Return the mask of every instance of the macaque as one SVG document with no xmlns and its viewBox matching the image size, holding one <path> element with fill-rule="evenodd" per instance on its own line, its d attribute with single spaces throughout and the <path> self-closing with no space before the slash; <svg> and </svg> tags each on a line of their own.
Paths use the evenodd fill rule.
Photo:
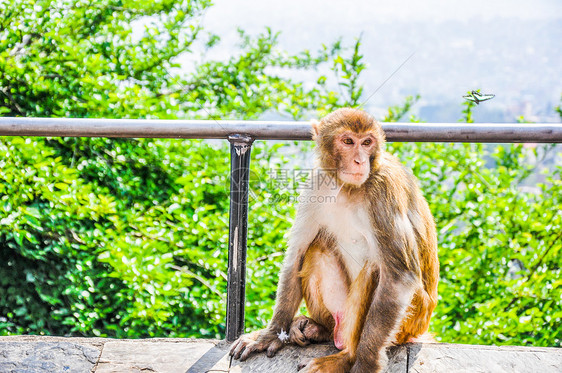
<svg viewBox="0 0 562 373">
<path fill-rule="evenodd" d="M 273 317 L 267 328 L 241 337 L 232 345 L 230 353 L 235 359 L 246 360 L 252 353 L 265 351 L 270 358 L 287 343 L 303 346 L 317 342 L 332 341 L 340 351 L 336 354 L 311 360 L 303 368 L 302 372 L 380 372 L 386 364 L 386 347 L 415 340 L 427 332 L 432 312 L 436 306 L 439 269 L 435 224 L 427 203 L 418 187 L 416 178 L 394 156 L 383 150 L 385 136 L 380 124 L 364 111 L 346 108 L 335 111 L 312 125 L 318 160 L 312 187 L 302 193 L 280 277 Z M 309 316 L 294 317 L 304 297 Z"/>
</svg>

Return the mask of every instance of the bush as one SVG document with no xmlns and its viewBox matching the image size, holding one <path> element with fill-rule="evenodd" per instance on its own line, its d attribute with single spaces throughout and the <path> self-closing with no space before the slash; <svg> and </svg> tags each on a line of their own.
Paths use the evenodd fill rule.
<svg viewBox="0 0 562 373">
<path fill-rule="evenodd" d="M 469 144 L 393 144 L 394 150 L 398 151 L 402 159 L 413 166 L 437 223 L 441 269 L 440 273 L 439 302 L 430 327 L 440 341 L 475 344 L 499 344 L 549 346 L 560 346 L 562 334 L 562 307 L 556 300 L 561 298 L 562 217 L 559 213 L 562 206 L 562 167 L 553 164 L 541 174 L 542 181 L 531 188 L 524 184 L 535 175 L 538 161 L 547 154 L 553 155 L 551 146 L 527 147 L 520 145 L 506 145 L 488 146 Z"/>
</svg>

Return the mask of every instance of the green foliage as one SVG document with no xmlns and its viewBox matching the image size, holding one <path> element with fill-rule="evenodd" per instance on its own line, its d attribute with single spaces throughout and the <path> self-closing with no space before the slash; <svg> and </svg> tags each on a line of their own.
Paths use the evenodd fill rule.
<svg viewBox="0 0 562 373">
<path fill-rule="evenodd" d="M 0 138 L 0 296 L 0 334 L 53 334 L 128 337 L 167 336 L 221 337 L 224 330 L 228 218 L 229 150 L 223 143 L 184 140 L 51 138 Z M 139 118 L 256 118 L 269 110 L 297 118 L 315 112 L 321 115 L 338 107 L 362 105 L 361 71 L 365 68 L 358 39 L 349 50 L 337 42 L 314 53 L 306 51 L 291 56 L 277 47 L 277 34 L 269 30 L 255 37 L 240 31 L 240 51 L 225 61 L 203 61 L 186 74 L 179 72 L 177 60 L 203 39 L 204 49 L 221 45 L 216 35 L 203 36 L 196 20 L 210 2 L 157 0 L 144 2 L 105 0 L 92 3 L 75 0 L 43 1 L 0 0 L 0 116 L 130 117 Z M 440 301 L 431 327 L 439 339 L 450 342 L 560 346 L 561 342 L 562 170 L 551 146 L 395 143 L 386 145 L 415 171 L 438 225 L 441 266 Z M 286 158 L 304 145 L 259 142 L 253 145 L 248 258 L 247 329 L 262 327 L 271 315 L 286 236 L 292 222 L 297 191 L 294 184 L 300 177 Z M 384 121 L 399 121 L 419 99 L 418 95 L 390 108 Z M 286 78 L 296 69 L 307 71 L 315 85 Z M 468 101 L 461 120 L 470 124 L 476 106 Z"/>
<path fill-rule="evenodd" d="M 409 112 L 412 107 L 421 97 L 419 94 L 415 96 L 408 96 L 404 99 L 404 103 L 401 105 L 392 106 L 388 108 L 388 113 L 383 119 L 382 117 L 382 122 L 398 122 Z M 415 122 L 416 118 L 410 117 L 410 121 Z"/>
<path fill-rule="evenodd" d="M 430 328 L 440 341 L 477 344 L 503 344 L 549 346 L 560 346 L 562 342 L 562 309 L 557 299 L 561 298 L 562 217 L 560 213 L 562 205 L 562 167 L 558 166 L 543 170 L 542 175 L 537 175 L 535 167 L 545 155 L 552 153 L 552 147 L 525 147 L 521 145 L 486 146 L 474 144 L 392 144 L 391 149 L 410 165 L 419 179 L 436 221 L 438 230 L 441 268 L 438 306 Z M 542 181 L 532 187 L 526 186 L 534 176 Z"/>
<path fill-rule="evenodd" d="M 9 141 L 0 140 L 0 164 L 2 169 L 0 189 L 0 254 L 3 264 L 0 268 L 0 300 L 1 327 L 4 332 L 19 333 L 34 331 L 50 333 L 58 331 L 61 323 L 56 320 L 78 311 L 79 307 L 95 313 L 90 307 L 96 281 L 104 281 L 91 246 L 78 235 L 83 226 L 94 224 L 110 207 L 107 200 L 98 197 L 92 187 L 83 183 L 76 169 L 67 168 L 50 148 L 44 145 L 43 140 L 14 138 Z M 66 294 L 75 297 L 73 304 L 65 304 Z M 49 308 L 50 303 L 57 308 Z"/>
<path fill-rule="evenodd" d="M 0 138 L 0 256 L 6 264 L 0 268 L 0 333 L 75 334 L 128 337 L 161 336 L 220 336 L 224 328 L 224 299 L 227 246 L 229 170 L 228 146 L 194 141 L 95 139 L 42 139 Z M 180 74 L 176 59 L 189 51 L 200 31 L 196 19 L 210 3 L 206 1 L 99 1 L 94 4 L 76 0 L 46 1 L 1 1 L 0 28 L 0 115 L 36 116 L 169 118 L 184 117 L 253 118 L 271 109 L 298 118 L 308 110 L 341 105 L 345 101 L 329 88 L 333 83 L 306 88 L 303 83 L 286 78 L 288 71 L 298 69 L 314 71 L 322 64 L 332 67 L 336 58 L 344 58 L 348 50 L 339 43 L 322 47 L 316 55 L 306 51 L 292 56 L 277 48 L 277 34 L 269 30 L 253 38 L 241 31 L 240 53 L 226 61 L 204 61 L 191 74 Z M 256 198 L 251 211 L 259 215 L 249 227 L 253 240 L 250 247 L 262 256 L 281 251 L 293 204 L 280 202 L 272 215 L 269 204 Z M 262 175 L 281 158 L 272 158 L 279 145 L 255 144 L 253 165 Z M 249 306 L 258 323 L 264 323 L 263 310 Z M 216 46 L 219 39 L 211 34 L 204 48 Z M 336 75 L 317 78 L 325 82 L 338 81 Z"/>
<path fill-rule="evenodd" d="M 345 57 L 346 50 L 339 42 L 323 47 L 315 55 L 307 50 L 292 56 L 277 47 L 277 35 L 268 29 L 254 38 L 240 31 L 240 52 L 226 61 L 206 61 L 196 66 L 195 71 L 189 74 L 180 74 L 178 58 L 190 53 L 199 34 L 198 18 L 211 2 L 207 0 L 186 0 L 180 1 L 156 0 L 144 2 L 116 0 L 102 0 L 93 5 L 82 0 L 37 1 L 33 0 L 0 0 L 3 11 L 0 16 L 0 114 L 8 116 L 37 116 L 127 118 L 170 118 L 183 117 L 254 118 L 264 111 L 273 110 L 298 117 L 308 110 L 345 105 L 346 101 L 329 87 L 352 79 L 347 76 L 357 65 L 358 40 L 350 58 Z M 346 75 L 342 79 L 334 78 L 335 82 L 308 88 L 301 82 L 287 78 L 287 71 L 298 69 L 315 71 L 323 63 L 334 70 L 342 68 Z M 219 42 L 216 36 L 210 35 L 205 48 L 217 47 Z M 317 78 L 321 82 L 333 81 L 324 75 Z"/>
<path fill-rule="evenodd" d="M 0 254 L 6 265 L 0 267 L 1 288 L 0 327 L 3 333 L 79 334 L 124 337 L 167 336 L 220 336 L 224 328 L 228 218 L 229 153 L 227 148 L 198 141 L 79 139 L 68 140 L 24 139 L 16 138 L 0 139 L 0 157 L 3 172 L 0 176 Z M 278 203 L 275 213 L 270 212 L 271 206 L 257 196 L 253 199 L 252 214 L 257 214 L 249 234 L 260 239 L 251 241 L 250 250 L 262 256 L 282 250 L 284 234 L 291 224 L 285 218 L 292 210 L 293 204 Z M 280 160 L 271 159 L 280 145 L 254 148 L 254 167 L 264 171 Z M 254 309 L 257 321 L 264 322 L 260 309 Z"/>
<path fill-rule="evenodd" d="M 52 116 L 84 117 L 88 116 L 115 117 L 145 116 L 154 111 L 153 105 L 162 103 L 157 97 L 179 81 L 171 74 L 168 79 L 162 79 L 170 70 L 179 66 L 173 59 L 183 52 L 188 51 L 200 30 L 193 20 L 211 3 L 206 0 L 193 1 L 187 0 L 180 1 L 158 0 L 147 2 L 115 0 L 88 1 L 78 0 L 41 1 L 31 0 L 2 0 L 0 20 L 0 85 L 2 89 L 1 104 L 8 109 L 7 115 Z M 164 114 L 175 106 L 171 101 L 166 108 L 160 107 Z M 144 31 L 133 31 L 133 24 L 140 28 L 144 24 Z"/>
<path fill-rule="evenodd" d="M 363 87 L 360 83 L 360 73 L 368 66 L 362 61 L 363 57 L 360 53 L 359 48 L 360 48 L 361 36 L 356 41 L 351 56 L 347 58 L 340 56 L 334 59 L 334 61 L 332 69 L 341 79 L 339 86 L 344 88 L 344 90 L 347 94 L 341 92 L 343 97 L 348 96 L 345 103 L 339 106 L 356 107 L 360 105 L 363 91 Z"/>
<path fill-rule="evenodd" d="M 418 178 L 436 221 L 437 226 L 441 269 L 440 273 L 439 300 L 431 326 L 438 340 L 456 343 L 562 346 L 562 305 L 556 300 L 562 298 L 561 276 L 562 256 L 562 166 L 555 164 L 562 155 L 559 148 L 550 145 L 544 146 L 420 143 L 394 143 L 388 145 L 390 151 L 396 154 L 410 167 Z M 404 105 L 389 109 L 387 120 L 398 120 L 407 112 L 412 99 L 408 98 Z M 472 101 L 466 101 L 462 120 L 472 123 L 472 111 L 478 108 Z"/>
</svg>

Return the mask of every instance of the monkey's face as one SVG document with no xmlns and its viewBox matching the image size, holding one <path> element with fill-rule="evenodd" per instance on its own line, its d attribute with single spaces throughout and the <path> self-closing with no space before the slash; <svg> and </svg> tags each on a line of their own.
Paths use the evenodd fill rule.
<svg viewBox="0 0 562 373">
<path fill-rule="evenodd" d="M 377 142 L 375 137 L 370 133 L 359 134 L 351 131 L 346 131 L 334 138 L 334 147 L 335 151 L 338 156 L 337 173 L 338 178 L 345 184 L 349 184 L 357 186 L 361 185 L 368 179 L 371 168 L 371 159 L 377 148 Z"/>
<path fill-rule="evenodd" d="M 363 185 L 368 179 L 371 173 L 378 169 L 382 147 L 385 141 L 381 125 L 372 117 L 363 111 L 350 108 L 341 108 L 326 116 L 320 122 L 312 121 L 312 135 L 317 144 L 318 166 L 328 171 L 342 183 L 355 187 Z"/>
</svg>

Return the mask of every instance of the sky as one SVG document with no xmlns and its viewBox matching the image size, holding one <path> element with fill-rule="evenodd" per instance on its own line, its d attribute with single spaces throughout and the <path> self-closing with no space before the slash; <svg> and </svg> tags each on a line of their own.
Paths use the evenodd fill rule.
<svg viewBox="0 0 562 373">
<path fill-rule="evenodd" d="M 336 0 L 290 0 L 278 1 L 256 0 L 215 0 L 214 4 L 205 17 L 205 24 L 214 29 L 227 29 L 233 26 L 241 26 L 246 29 L 261 28 L 265 25 L 279 27 L 290 21 L 293 28 L 284 32 L 299 33 L 300 29 L 308 29 L 311 24 L 333 24 L 335 30 L 374 20 L 380 21 L 403 20 L 459 20 L 474 17 L 485 19 L 497 17 L 513 17 L 538 20 L 551 19 L 562 16 L 562 1 L 558 0 L 473 0 L 469 1 L 447 0 L 425 0 L 421 1 L 403 0 L 352 0 L 348 1 Z"/>
<path fill-rule="evenodd" d="M 442 92 L 447 97 L 454 97 L 462 102 L 462 94 L 470 87 L 487 88 L 500 93 L 488 107 L 501 106 L 501 110 L 514 103 L 514 97 L 534 95 L 537 101 L 546 101 L 537 90 L 555 104 L 562 92 L 562 72 L 562 49 L 554 59 L 551 51 L 553 47 L 552 36 L 548 40 L 536 39 L 538 35 L 562 35 L 562 0 L 495 0 L 449 1 L 429 0 L 420 1 L 392 0 L 294 0 L 272 1 L 262 0 L 215 0 L 202 19 L 202 27 L 220 35 L 222 40 L 218 47 L 212 49 L 204 58 L 224 60 L 229 58 L 236 49 L 238 38 L 235 28 L 239 27 L 253 35 L 263 31 L 266 26 L 280 32 L 280 47 L 290 52 L 298 52 L 304 49 L 317 50 L 322 43 L 330 43 L 341 37 L 349 45 L 361 34 L 363 43 L 362 49 L 369 67 L 364 75 L 366 92 L 374 91 L 413 51 L 415 55 L 373 100 L 380 107 L 394 103 L 406 94 L 408 85 L 416 87 L 411 93 L 421 93 L 423 98 L 431 98 Z M 530 21 L 535 25 L 546 25 L 543 31 L 535 29 L 532 37 L 516 27 L 512 30 L 500 30 L 491 22 L 484 26 L 490 29 L 470 28 L 471 22 L 467 23 L 466 35 L 461 31 L 453 35 L 447 32 L 447 27 L 469 21 L 492 21 L 498 19 L 512 19 Z M 427 25 L 450 24 L 441 28 L 417 28 L 420 22 Z M 545 82 L 546 70 L 553 82 Z M 195 53 L 185 58 L 202 58 Z M 484 39 L 478 37 L 477 33 L 487 33 Z M 490 65 L 490 55 L 494 60 L 495 66 Z M 510 74 L 503 74 L 503 65 Z M 443 66 L 444 61 L 455 66 Z M 417 26 L 408 27 L 408 21 Z M 446 84 L 454 79 L 455 85 Z M 487 66 L 491 70 L 486 77 Z M 400 23 L 399 29 L 392 26 Z M 469 52 L 462 54 L 463 48 Z"/>
<path fill-rule="evenodd" d="M 505 18 L 515 18 L 540 21 L 562 18 L 562 0 L 446 0 L 347 0 L 285 0 L 281 1 L 261 0 L 214 0 L 214 5 L 207 11 L 202 20 L 203 26 L 222 36 L 224 45 L 228 46 L 236 43 L 237 37 L 235 30 L 239 27 L 251 33 L 261 32 L 266 26 L 281 32 L 281 46 L 288 51 L 297 51 L 301 49 L 303 41 L 307 43 L 306 48 L 316 48 L 320 42 L 329 42 L 343 36 L 356 36 L 367 29 L 372 22 L 413 21 L 438 22 L 447 21 L 458 21 L 474 18 L 482 19 Z M 314 29 L 322 28 L 321 41 L 315 37 Z M 296 42 L 300 43 L 298 47 L 292 47 Z M 221 55 L 225 57 L 230 54 L 226 52 Z"/>
</svg>

